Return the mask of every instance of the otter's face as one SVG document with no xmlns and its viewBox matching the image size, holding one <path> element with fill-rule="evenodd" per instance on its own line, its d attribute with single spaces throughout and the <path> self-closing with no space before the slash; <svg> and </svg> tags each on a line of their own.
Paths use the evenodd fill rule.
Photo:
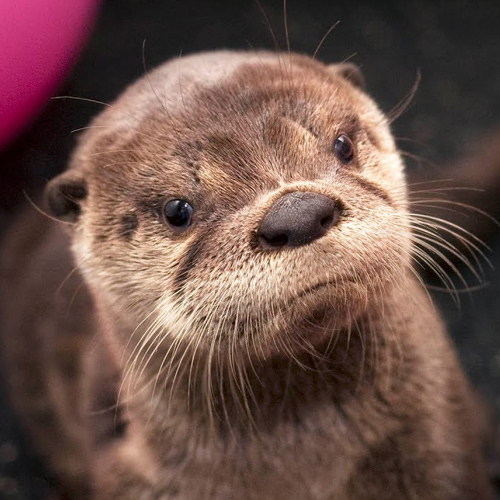
<svg viewBox="0 0 500 500">
<path fill-rule="evenodd" d="M 137 325 L 144 320 L 150 327 L 150 341 L 160 344 L 166 338 L 182 339 L 200 349 L 238 345 L 259 356 L 267 356 L 275 350 L 299 349 L 349 324 L 402 280 L 409 263 L 410 236 L 406 216 L 406 194 L 401 162 L 384 117 L 350 74 L 352 67 L 323 65 L 306 57 L 272 54 L 214 53 L 168 63 L 133 86 L 94 122 L 73 158 L 73 167 L 50 186 L 49 201 L 55 213 L 75 220 L 74 251 L 89 285 L 118 315 Z"/>
</svg>

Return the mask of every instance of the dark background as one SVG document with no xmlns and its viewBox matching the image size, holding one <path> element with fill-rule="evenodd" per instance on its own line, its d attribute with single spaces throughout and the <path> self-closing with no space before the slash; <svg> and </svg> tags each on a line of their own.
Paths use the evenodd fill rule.
<svg viewBox="0 0 500 500">
<path fill-rule="evenodd" d="M 419 70 L 423 77 L 412 106 L 392 125 L 400 148 L 423 158 L 419 161 L 409 161 L 408 168 L 437 169 L 440 164 L 452 162 L 477 143 L 487 132 L 500 126 L 500 1 L 412 1 L 394 0 L 390 2 L 350 1 L 288 0 L 288 27 L 292 50 L 312 54 L 321 38 L 336 21 L 341 21 L 323 44 L 318 57 L 325 61 L 336 62 L 349 58 L 363 68 L 369 91 L 387 112 L 410 91 Z M 96 28 L 81 58 L 59 93 L 109 102 L 131 81 L 143 74 L 142 45 L 146 39 L 146 65 L 152 67 L 170 57 L 213 48 L 274 48 L 273 38 L 256 1 L 136 0 L 106 0 Z M 23 192 L 34 194 L 52 177 L 64 168 L 75 138 L 71 131 L 84 126 L 100 109 L 99 105 L 69 100 L 58 100 L 50 102 L 43 114 L 22 137 L 0 156 L 0 233 L 25 199 Z M 446 294 L 435 294 L 464 364 L 473 382 L 500 411 L 500 274 L 491 270 L 487 272 L 488 287 L 462 299 L 459 309 Z M 2 396 L 0 411 L 0 498 L 29 500 L 47 497 L 47 485 L 40 467 L 29 455 L 29 445 L 21 434 Z M 260 0 L 281 48 L 285 48 L 282 0 Z M 500 236 L 498 232 L 491 237 L 491 261 L 500 267 Z"/>
</svg>

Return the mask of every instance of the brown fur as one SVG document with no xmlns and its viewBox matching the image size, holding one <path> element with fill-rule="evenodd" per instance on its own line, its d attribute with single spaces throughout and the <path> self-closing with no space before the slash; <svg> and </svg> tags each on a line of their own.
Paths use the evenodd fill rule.
<svg viewBox="0 0 500 500">
<path fill-rule="evenodd" d="M 470 391 L 442 325 L 412 267 L 412 235 L 402 163 L 383 114 L 359 87 L 360 79 L 342 66 L 326 66 L 301 55 L 218 52 L 171 61 L 136 83 L 96 119 L 82 137 L 67 173 L 53 182 L 47 193 L 53 212 L 67 220 L 77 270 L 60 286 L 71 269 L 67 240 L 58 227 L 35 214 L 14 228 L 4 258 L 4 313 L 10 318 L 6 326 L 8 371 L 18 409 L 60 481 L 75 498 L 87 484 L 95 499 L 331 499 L 492 499 L 480 453 L 479 435 Z M 269 251 L 256 244 L 257 226 L 276 200 L 293 191 L 314 192 L 337 200 L 344 207 L 339 223 L 323 237 L 305 246 Z M 158 214 L 164 199 L 185 198 L 195 206 L 194 224 L 182 235 L 168 230 Z M 356 147 L 355 161 L 346 167 L 332 153 L 333 140 L 341 133 L 349 134 Z M 41 432 L 37 412 L 22 398 L 27 389 L 43 398 L 48 430 Z M 27 372 L 18 362 L 22 356 L 31 363 Z M 52 444 L 64 443 L 64 454 Z"/>
</svg>

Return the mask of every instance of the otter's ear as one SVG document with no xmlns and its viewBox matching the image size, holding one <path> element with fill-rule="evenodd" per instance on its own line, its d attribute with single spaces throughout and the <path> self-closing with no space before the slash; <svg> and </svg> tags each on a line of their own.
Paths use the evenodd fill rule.
<svg viewBox="0 0 500 500">
<path fill-rule="evenodd" d="M 71 170 L 62 174 L 50 181 L 45 190 L 45 197 L 47 205 L 53 215 L 57 218 L 65 221 L 72 222 L 77 221 L 81 211 L 80 202 L 86 198 L 87 194 L 87 184 L 81 175 Z"/>
<path fill-rule="evenodd" d="M 342 63 L 338 64 L 329 65 L 329 68 L 335 72 L 336 74 L 350 82 L 354 86 L 361 89 L 365 89 L 365 79 L 359 67 L 352 63 Z"/>
</svg>

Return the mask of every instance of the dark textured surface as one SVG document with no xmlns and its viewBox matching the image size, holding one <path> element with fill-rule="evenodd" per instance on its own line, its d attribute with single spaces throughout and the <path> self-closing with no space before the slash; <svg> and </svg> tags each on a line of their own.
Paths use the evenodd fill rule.
<svg viewBox="0 0 500 500">
<path fill-rule="evenodd" d="M 333 62 L 350 58 L 363 68 L 369 90 L 385 110 L 390 110 L 408 93 L 419 71 L 423 74 L 420 88 L 409 110 L 393 124 L 401 148 L 423 157 L 426 168 L 458 157 L 489 130 L 500 125 L 500 3 L 495 1 L 402 1 L 382 2 L 360 1 L 288 1 L 288 26 L 292 50 L 311 53 L 332 24 L 341 21 L 324 43 L 318 55 L 320 59 Z M 128 83 L 143 73 L 142 44 L 146 39 L 146 63 L 149 68 L 170 57 L 213 48 L 273 48 L 274 43 L 256 1 L 227 1 L 108 0 L 105 4 L 99 23 L 82 58 L 59 94 L 109 101 Z M 24 198 L 23 191 L 34 194 L 50 178 L 63 169 L 74 141 L 71 131 L 86 125 L 90 117 L 99 111 L 100 105 L 68 100 L 57 100 L 50 103 L 42 116 L 20 140 L 0 156 L 0 228 L 4 227 Z M 500 273 L 488 271 L 489 288 L 462 298 L 460 311 L 444 294 L 436 295 L 472 381 L 500 409 Z M 47 487 L 36 464 L 29 460 L 11 414 L 2 402 L 0 409 L 0 498 L 29 500 L 46 497 Z M 285 49 L 282 2 L 261 0 L 281 47 Z M 500 264 L 500 235 L 494 235 L 491 242 L 493 263 Z"/>
</svg>

